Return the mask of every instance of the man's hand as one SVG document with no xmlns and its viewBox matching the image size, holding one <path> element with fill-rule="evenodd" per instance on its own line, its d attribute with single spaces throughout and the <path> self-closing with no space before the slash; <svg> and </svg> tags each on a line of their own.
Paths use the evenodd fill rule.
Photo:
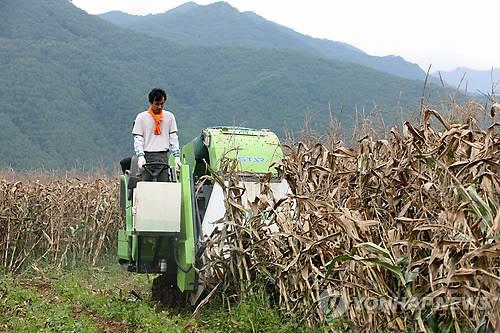
<svg viewBox="0 0 500 333">
<path fill-rule="evenodd" d="M 180 157 L 176 156 L 175 158 L 174 156 L 175 165 L 178 171 L 179 169 L 180 171 L 180 167 L 182 166 L 182 163 Z"/>
<path fill-rule="evenodd" d="M 139 156 L 138 159 L 138 166 L 140 170 L 142 170 L 144 165 L 146 162 L 145 157 L 143 156 Z"/>
</svg>

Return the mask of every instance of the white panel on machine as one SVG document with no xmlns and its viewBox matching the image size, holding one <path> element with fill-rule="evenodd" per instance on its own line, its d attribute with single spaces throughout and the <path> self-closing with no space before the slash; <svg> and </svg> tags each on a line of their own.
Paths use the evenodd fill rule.
<svg viewBox="0 0 500 333">
<path fill-rule="evenodd" d="M 202 236 L 209 236 L 213 233 L 214 229 L 222 227 L 222 223 L 215 223 L 221 219 L 225 216 L 225 210 L 224 195 L 222 187 L 217 183 L 215 183 L 209 200 L 203 220 L 202 225 Z"/>
<path fill-rule="evenodd" d="M 134 219 L 134 227 L 137 232 L 170 232 L 175 233 L 180 232 L 181 206 L 181 183 L 159 182 L 138 182 L 134 194 L 134 207 L 133 211 Z"/>
<path fill-rule="evenodd" d="M 215 183 L 205 213 L 202 224 L 202 234 L 204 237 L 212 234 L 214 230 L 222 228 L 223 224 L 220 220 L 224 218 L 225 214 L 225 207 L 223 190 L 219 184 Z M 260 193 L 260 183 L 256 182 L 241 182 L 245 189 L 245 191 L 242 197 L 242 203 L 245 208 L 248 208 L 248 202 L 253 202 Z M 284 197 L 291 192 L 290 188 L 286 180 L 282 179 L 280 183 L 269 183 L 269 186 L 276 201 Z"/>
</svg>

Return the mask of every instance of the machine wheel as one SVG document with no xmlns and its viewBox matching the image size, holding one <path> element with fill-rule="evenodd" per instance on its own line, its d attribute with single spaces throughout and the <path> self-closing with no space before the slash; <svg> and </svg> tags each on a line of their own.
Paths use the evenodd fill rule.
<svg viewBox="0 0 500 333">
<path fill-rule="evenodd" d="M 161 305 L 171 309 L 179 309 L 186 305 L 185 295 L 183 295 L 174 283 L 172 277 L 166 274 L 162 274 L 153 280 L 152 289 L 152 299 L 160 303 Z"/>
</svg>

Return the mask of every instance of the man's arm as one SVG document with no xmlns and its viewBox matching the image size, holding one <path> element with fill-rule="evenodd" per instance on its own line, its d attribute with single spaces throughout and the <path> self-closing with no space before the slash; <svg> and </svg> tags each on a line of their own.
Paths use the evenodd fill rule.
<svg viewBox="0 0 500 333">
<path fill-rule="evenodd" d="M 176 130 L 175 132 L 171 132 L 169 136 L 169 149 L 174 157 L 179 157 L 180 155 L 180 150 L 178 136 Z"/>
<path fill-rule="evenodd" d="M 177 126 L 175 117 L 172 112 L 171 114 L 172 118 L 169 131 L 169 149 L 173 156 L 175 157 L 179 157 L 180 155 L 180 150 L 179 141 L 177 133 Z"/>
<path fill-rule="evenodd" d="M 140 117 L 141 115 L 140 113 L 136 118 L 134 122 L 132 132 L 134 140 L 134 149 L 135 153 L 138 158 L 137 160 L 137 164 L 139 168 L 140 171 L 146 163 L 146 162 L 144 154 L 144 135 L 143 137 L 144 132 L 142 122 Z"/>
<path fill-rule="evenodd" d="M 134 138 L 134 149 L 136 156 L 144 156 L 144 140 L 143 136 L 137 134 L 133 136 Z"/>
<path fill-rule="evenodd" d="M 144 132 L 142 122 L 141 114 L 138 114 L 134 122 L 132 131 L 134 142 L 134 149 L 136 156 L 144 156 Z"/>
</svg>

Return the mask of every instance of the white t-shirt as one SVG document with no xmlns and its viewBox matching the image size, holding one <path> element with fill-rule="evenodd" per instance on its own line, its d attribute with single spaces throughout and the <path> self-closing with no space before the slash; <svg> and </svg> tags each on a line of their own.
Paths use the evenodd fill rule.
<svg viewBox="0 0 500 333">
<path fill-rule="evenodd" d="M 135 120 L 132 132 L 133 135 L 141 135 L 144 139 L 144 152 L 155 152 L 168 151 L 170 142 L 169 141 L 170 134 L 177 131 L 176 121 L 173 113 L 163 110 L 164 119 L 160 122 L 161 131 L 161 135 L 155 135 L 154 132 L 155 122 L 152 116 L 146 111 L 139 113 Z"/>
</svg>

